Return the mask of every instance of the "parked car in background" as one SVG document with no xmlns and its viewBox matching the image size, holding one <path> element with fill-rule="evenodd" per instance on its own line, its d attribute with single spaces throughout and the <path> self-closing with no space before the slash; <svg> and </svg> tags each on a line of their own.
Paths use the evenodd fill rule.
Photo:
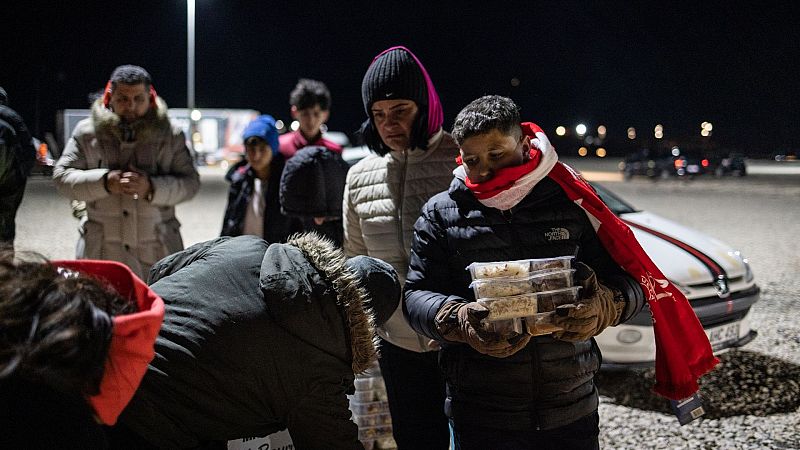
<svg viewBox="0 0 800 450">
<path fill-rule="evenodd" d="M 759 300 L 760 292 L 749 264 L 739 251 L 716 239 L 650 212 L 638 210 L 618 197 L 605 187 L 592 183 L 598 194 L 614 213 L 624 222 L 628 224 L 645 251 L 669 280 L 685 294 L 706 332 L 715 354 L 749 343 L 758 334 L 750 327 L 751 306 Z M 651 365 L 655 360 L 655 340 L 649 307 L 645 306 L 641 312 L 626 323 L 607 329 L 596 338 L 603 355 L 603 365 L 607 368 L 632 365 Z"/>
</svg>

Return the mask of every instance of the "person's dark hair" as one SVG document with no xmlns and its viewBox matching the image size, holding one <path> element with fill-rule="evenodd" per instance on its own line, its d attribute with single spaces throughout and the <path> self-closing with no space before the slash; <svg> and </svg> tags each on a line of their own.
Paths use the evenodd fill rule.
<svg viewBox="0 0 800 450">
<path fill-rule="evenodd" d="M 507 135 L 521 136 L 520 116 L 519 107 L 509 98 L 496 95 L 487 95 L 472 101 L 459 112 L 454 123 L 452 135 L 457 144 L 461 145 L 463 141 L 472 136 L 484 134 L 496 129 Z"/>
<path fill-rule="evenodd" d="M 29 260 L 14 260 L 10 254 L 0 255 L 0 345 L 0 380 L 21 379 L 46 386 L 60 392 L 92 396 L 98 392 L 112 333 L 112 315 L 129 313 L 137 307 L 96 279 L 62 268 L 56 267 L 39 255 Z"/>
<path fill-rule="evenodd" d="M 326 111 L 330 109 L 331 101 L 330 91 L 323 82 L 311 79 L 301 78 L 298 81 L 294 89 L 291 91 L 289 100 L 291 105 L 300 110 L 314 107 L 315 105 L 319 105 L 321 110 Z"/>
<path fill-rule="evenodd" d="M 116 68 L 112 73 L 110 79 L 113 89 L 119 83 L 130 85 L 134 85 L 142 83 L 144 84 L 147 90 L 153 82 L 150 75 L 144 68 L 133 65 L 123 65 Z"/>
</svg>

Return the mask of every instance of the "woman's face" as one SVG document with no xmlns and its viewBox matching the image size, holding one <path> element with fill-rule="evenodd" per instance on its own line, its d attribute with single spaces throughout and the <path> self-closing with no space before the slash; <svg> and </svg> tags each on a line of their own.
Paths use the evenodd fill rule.
<svg viewBox="0 0 800 450">
<path fill-rule="evenodd" d="M 374 103 L 371 108 L 374 124 L 382 140 L 387 147 L 394 151 L 402 151 L 408 149 L 411 144 L 411 136 L 413 125 L 419 111 L 418 107 L 414 101 L 402 99 L 394 100 L 381 100 Z"/>
<path fill-rule="evenodd" d="M 469 180 L 474 183 L 482 183 L 493 178 L 497 170 L 523 164 L 530 149 L 530 138 L 524 135 L 518 138 L 514 134 L 508 135 L 497 129 L 493 129 L 487 133 L 472 136 L 464 140 L 460 147 L 460 155 Z"/>
<path fill-rule="evenodd" d="M 251 137 L 246 140 L 245 143 L 246 156 L 249 163 L 254 170 L 261 171 L 268 168 L 273 156 L 273 153 L 270 145 L 263 139 L 256 137 Z"/>
</svg>

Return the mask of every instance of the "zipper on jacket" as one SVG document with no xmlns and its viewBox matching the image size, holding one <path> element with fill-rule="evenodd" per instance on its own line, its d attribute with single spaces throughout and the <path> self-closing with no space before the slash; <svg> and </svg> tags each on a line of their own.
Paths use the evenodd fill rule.
<svg viewBox="0 0 800 450">
<path fill-rule="evenodd" d="M 408 149 L 403 149 L 403 156 L 402 167 L 400 173 L 400 185 L 397 209 L 398 214 L 397 218 L 398 228 L 398 235 L 399 247 L 405 259 L 408 260 L 408 253 L 405 248 L 403 228 L 403 215 L 404 195 L 407 167 Z"/>
</svg>

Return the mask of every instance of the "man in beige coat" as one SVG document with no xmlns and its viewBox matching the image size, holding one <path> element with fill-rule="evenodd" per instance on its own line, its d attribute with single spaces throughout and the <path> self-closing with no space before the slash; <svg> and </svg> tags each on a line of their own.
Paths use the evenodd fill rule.
<svg viewBox="0 0 800 450">
<path fill-rule="evenodd" d="M 142 67 L 126 65 L 115 69 L 105 89 L 103 97 L 93 103 L 90 117 L 78 123 L 62 155 L 57 162 L 53 176 L 60 193 L 70 198 L 85 201 L 87 214 L 82 218 L 76 258 L 116 260 L 125 264 L 145 280 L 152 265 L 163 257 L 184 249 L 174 206 L 193 197 L 199 189 L 199 176 L 194 165 L 182 131 L 169 122 L 166 104 L 156 94 L 149 75 Z"/>
</svg>

